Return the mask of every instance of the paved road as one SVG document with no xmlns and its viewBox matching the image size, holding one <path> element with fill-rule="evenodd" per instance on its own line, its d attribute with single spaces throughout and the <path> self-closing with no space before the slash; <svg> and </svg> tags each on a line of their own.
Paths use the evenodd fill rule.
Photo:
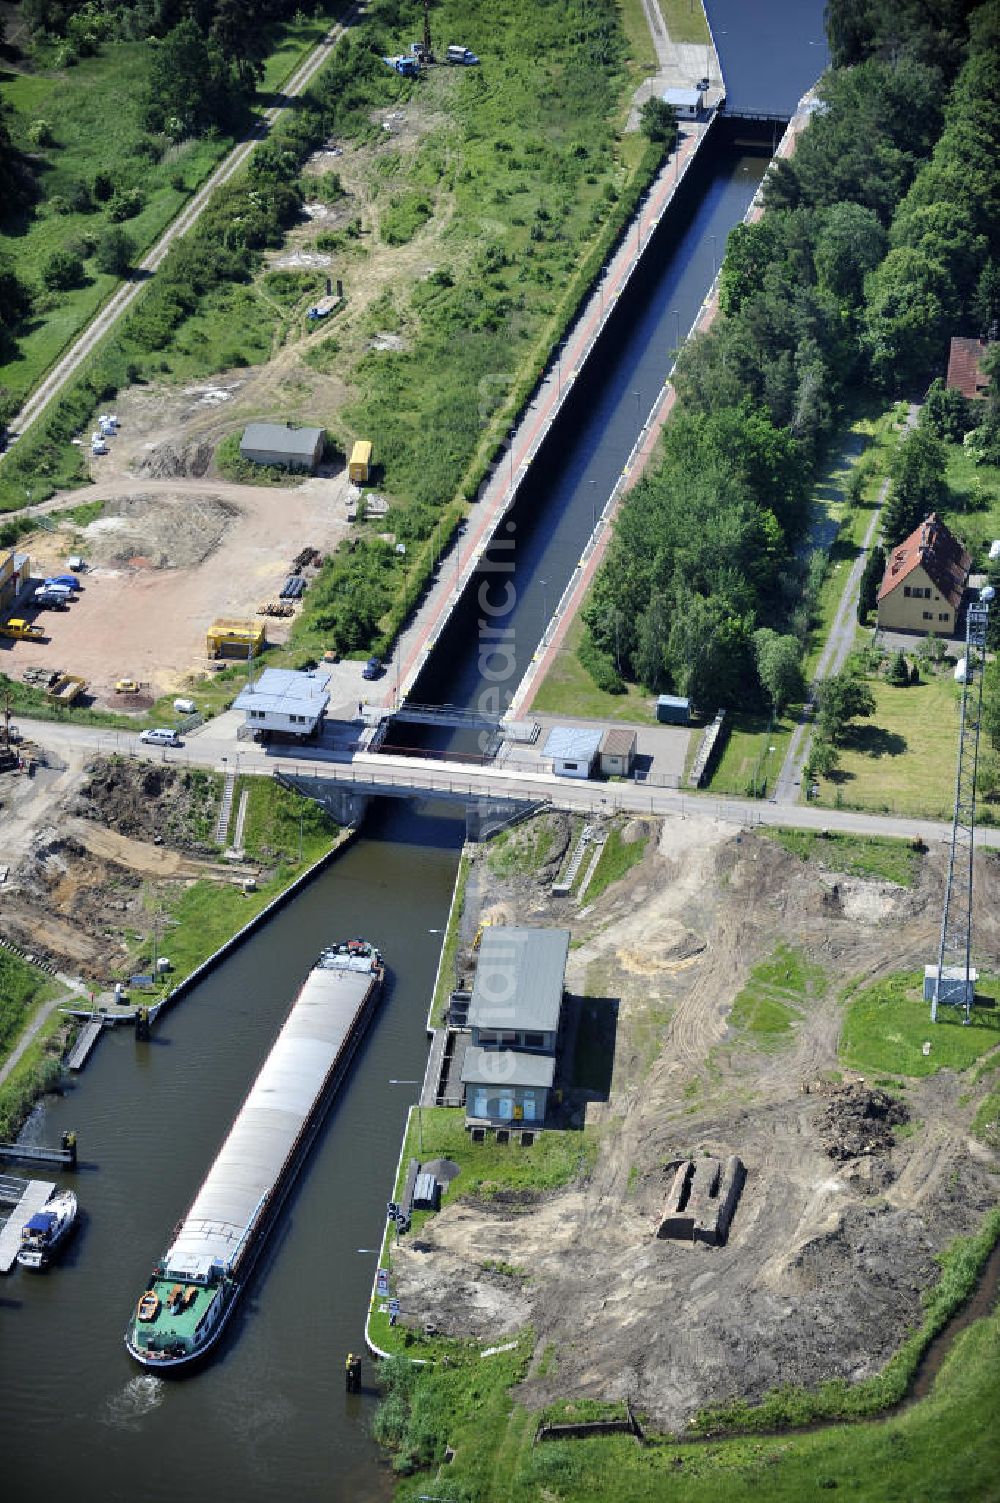
<svg viewBox="0 0 1000 1503">
<path fill-rule="evenodd" d="M 861 578 L 890 483 L 888 477 L 880 488 L 876 507 L 866 532 L 862 547 L 850 570 L 828 637 L 818 662 L 806 703 L 794 729 L 780 774 L 776 782 L 774 796 L 777 803 L 787 805 L 796 801 L 800 794 L 803 774 L 813 738 L 813 718 L 819 685 L 823 679 L 834 676 L 841 671 L 854 645 L 858 594 Z M 908 430 L 914 426 L 920 409 L 918 405 L 910 404 L 904 426 Z"/>
<path fill-rule="evenodd" d="M 306 746 L 290 754 L 235 739 L 233 714 L 202 726 L 187 738 L 183 747 L 171 751 L 142 745 L 136 733 L 101 730 L 75 724 L 19 720 L 24 733 L 60 757 L 76 752 L 131 755 L 169 764 L 234 769 L 248 774 L 267 775 L 279 770 L 291 775 L 312 777 L 363 796 L 441 796 L 466 803 L 484 799 L 543 800 L 575 812 L 599 814 L 622 812 L 667 816 L 715 818 L 742 828 L 763 824 L 909 838 L 918 834 L 928 841 L 951 839 L 950 823 L 843 810 L 704 796 L 635 784 L 599 784 L 503 767 L 476 767 L 417 758 L 327 752 Z M 976 837 L 981 846 L 1000 846 L 1000 829 L 981 828 Z"/>
<path fill-rule="evenodd" d="M 268 110 L 249 135 L 234 148 L 167 228 L 137 268 L 137 272 L 146 274 L 122 284 L 31 395 L 21 411 L 10 423 L 11 430 L 22 435 L 33 425 L 99 342 L 123 315 L 147 285 L 148 277 L 158 269 L 173 243 L 195 224 L 215 191 L 241 168 L 258 143 L 266 137 L 291 100 L 303 92 L 363 9 L 363 0 L 355 0 L 341 22 L 337 22 L 286 83 L 279 97 L 284 101 Z"/>
</svg>

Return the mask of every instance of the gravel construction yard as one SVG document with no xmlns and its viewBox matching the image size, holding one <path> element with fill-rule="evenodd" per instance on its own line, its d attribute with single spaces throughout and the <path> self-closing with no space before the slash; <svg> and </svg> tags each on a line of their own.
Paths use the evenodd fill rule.
<svg viewBox="0 0 1000 1503">
<path fill-rule="evenodd" d="M 81 597 L 66 611 L 39 611 L 48 642 L 0 642 L 0 670 L 18 678 L 27 666 L 51 666 L 86 678 L 97 701 L 112 702 L 114 682 L 121 677 L 135 678 L 157 695 L 179 688 L 186 676 L 206 669 L 205 630 L 216 617 L 250 617 L 259 603 L 277 596 L 298 550 L 309 544 L 323 553 L 331 551 L 346 531 L 344 505 L 334 506 L 335 493 L 346 483 L 335 478 L 314 478 L 297 487 L 260 487 L 206 479 L 116 481 L 93 496 L 106 502 L 103 514 L 79 533 L 39 531 L 19 544 L 29 553 L 35 578 L 65 571 L 68 553 L 82 551 L 88 559 Z M 268 640 L 280 642 L 288 638 L 289 620 L 268 621 Z M 91 500 L 90 494 L 75 492 L 63 504 Z"/>
<path fill-rule="evenodd" d="M 598 1137 L 596 1161 L 588 1177 L 559 1191 L 519 1190 L 461 1199 L 459 1176 L 441 1211 L 393 1248 L 393 1273 L 406 1323 L 497 1344 L 530 1324 L 553 1361 L 534 1365 L 518 1396 L 532 1407 L 567 1397 L 634 1402 L 659 1427 L 681 1431 L 701 1406 L 738 1395 L 755 1400 L 782 1383 L 812 1385 L 837 1376 L 853 1381 L 878 1372 L 921 1316 L 921 1291 L 938 1278 L 934 1256 L 958 1234 L 972 1232 L 996 1197 L 996 1156 L 972 1136 L 969 1080 L 946 1068 L 917 1080 L 863 1080 L 837 1057 L 846 984 L 921 967 L 936 951 L 945 860 L 940 846 L 923 858 L 915 887 L 851 878 L 792 856 L 774 842 L 696 817 L 667 820 L 639 863 L 596 902 L 580 908 L 548 891 L 567 841 L 554 830 L 542 869 L 501 878 L 478 853 L 467 890 L 462 940 L 469 945 L 482 906 L 502 905 L 507 922 L 572 925 L 566 992 L 581 1016 L 613 1016 L 614 1067 L 609 1088 L 589 1095 L 569 1079 L 566 1104 Z M 654 1231 L 678 1158 L 739 1154 L 748 1176 L 725 1247 L 657 1240 Z M 783 986 L 793 971 L 810 979 L 799 992 L 775 992 L 791 1005 L 787 1025 L 753 1030 L 753 1004 L 733 1002 L 762 965 Z M 977 951 L 984 966 L 996 969 L 998 863 L 983 859 L 976 888 Z M 884 1110 L 881 1086 L 901 1105 Z"/>
</svg>

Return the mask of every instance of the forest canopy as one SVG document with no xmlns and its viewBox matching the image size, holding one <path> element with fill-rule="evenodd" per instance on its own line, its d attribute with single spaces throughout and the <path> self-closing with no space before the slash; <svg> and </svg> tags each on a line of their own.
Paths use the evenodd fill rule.
<svg viewBox="0 0 1000 1503">
<path fill-rule="evenodd" d="M 773 704 L 774 638 L 785 643 L 777 655 L 786 667 L 791 637 L 804 644 L 815 586 L 805 541 L 810 478 L 847 398 L 867 389 L 887 395 L 921 395 L 944 368 L 951 335 L 988 335 L 1000 318 L 1000 0 L 974 6 L 954 0 L 912 0 L 890 7 L 877 0 L 830 0 L 828 26 L 835 64 L 819 85 L 817 107 L 791 158 L 774 162 L 765 181 L 765 215 L 732 231 L 720 280 L 720 318 L 682 351 L 674 379 L 679 401 L 665 430 L 657 463 L 629 497 L 587 607 L 581 660 L 601 687 L 615 692 L 629 679 L 653 691 L 688 693 L 702 709 Z M 943 481 L 940 443 L 923 429 L 904 447 L 889 516 L 893 538 L 903 534 Z M 940 398 L 941 423 L 961 421 Z M 760 631 L 771 632 L 761 656 Z M 984 446 L 993 441 L 984 416 Z"/>
</svg>

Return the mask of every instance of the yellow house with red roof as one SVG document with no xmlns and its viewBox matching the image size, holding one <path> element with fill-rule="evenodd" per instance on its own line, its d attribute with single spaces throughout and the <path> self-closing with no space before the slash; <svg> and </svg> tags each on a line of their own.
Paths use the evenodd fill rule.
<svg viewBox="0 0 1000 1503">
<path fill-rule="evenodd" d="M 954 635 L 971 564 L 970 554 L 932 512 L 911 534 L 890 553 L 878 597 L 878 625 L 880 629 L 949 636 Z"/>
</svg>

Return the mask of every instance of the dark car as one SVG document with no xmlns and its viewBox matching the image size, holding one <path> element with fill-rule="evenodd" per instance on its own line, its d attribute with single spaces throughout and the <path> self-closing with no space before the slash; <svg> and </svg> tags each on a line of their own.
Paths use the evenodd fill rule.
<svg viewBox="0 0 1000 1503">
<path fill-rule="evenodd" d="M 362 671 L 362 677 L 366 680 L 374 680 L 380 677 L 382 671 L 382 663 L 378 657 L 372 656 L 367 661 Z"/>
</svg>

